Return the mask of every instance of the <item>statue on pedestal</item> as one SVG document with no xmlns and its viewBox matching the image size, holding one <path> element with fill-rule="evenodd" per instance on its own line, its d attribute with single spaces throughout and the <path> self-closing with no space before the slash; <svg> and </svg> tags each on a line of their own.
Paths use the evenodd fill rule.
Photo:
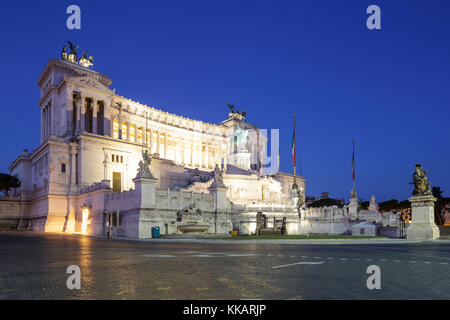
<svg viewBox="0 0 450 320">
<path fill-rule="evenodd" d="M 416 163 L 415 167 L 415 171 L 412 176 L 413 180 L 412 184 L 414 185 L 414 189 L 412 195 L 415 196 L 432 195 L 432 193 L 430 189 L 430 183 L 427 177 L 426 176 L 426 171 L 422 169 L 422 165 Z"/>
<path fill-rule="evenodd" d="M 373 194 L 370 200 L 369 207 L 369 211 L 377 211 L 378 213 L 378 204 L 376 202 L 375 194 L 374 196 Z"/>
<path fill-rule="evenodd" d="M 223 171 L 218 168 L 220 167 L 216 164 L 214 171 L 214 181 L 212 185 L 212 186 L 217 187 L 226 187 L 223 181 Z"/>
<path fill-rule="evenodd" d="M 235 131 L 231 141 L 233 148 L 234 153 L 237 153 L 242 151 L 247 152 L 248 152 L 248 130 L 240 128 L 239 125 L 236 125 Z"/>
<path fill-rule="evenodd" d="M 300 213 L 300 209 L 304 207 L 305 201 L 304 202 L 305 191 L 304 189 L 300 189 L 298 192 L 298 196 L 297 205 L 297 209 L 298 213 Z"/>
<path fill-rule="evenodd" d="M 138 173 L 136 177 L 136 178 L 140 178 L 155 179 L 155 178 L 150 171 L 150 169 L 149 167 L 151 163 L 151 159 L 152 160 L 146 149 L 145 152 L 142 153 L 143 161 L 142 159 L 139 163 Z"/>
</svg>

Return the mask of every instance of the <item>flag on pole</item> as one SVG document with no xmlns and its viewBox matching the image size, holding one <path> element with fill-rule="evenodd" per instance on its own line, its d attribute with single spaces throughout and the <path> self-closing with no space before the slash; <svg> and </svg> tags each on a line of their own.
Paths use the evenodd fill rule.
<svg viewBox="0 0 450 320">
<path fill-rule="evenodd" d="M 295 114 L 293 115 L 294 123 L 293 131 L 292 146 L 292 162 L 295 167 Z"/>
<path fill-rule="evenodd" d="M 353 148 L 352 163 L 352 177 L 354 183 L 355 180 L 355 144 L 353 139 Z"/>
</svg>

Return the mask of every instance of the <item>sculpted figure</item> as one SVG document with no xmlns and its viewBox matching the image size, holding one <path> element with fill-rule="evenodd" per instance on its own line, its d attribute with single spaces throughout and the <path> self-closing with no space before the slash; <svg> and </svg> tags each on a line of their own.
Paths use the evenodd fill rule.
<svg viewBox="0 0 450 320">
<path fill-rule="evenodd" d="M 227 105 L 230 110 L 230 115 L 234 113 L 234 105 L 232 105 L 229 103 L 227 103 Z"/>
<path fill-rule="evenodd" d="M 67 57 L 66 46 L 64 45 L 62 50 L 61 57 L 62 60 L 67 60 Z"/>
<path fill-rule="evenodd" d="M 152 160 L 146 149 L 145 152 L 142 153 L 143 160 L 140 161 L 139 164 L 138 172 L 137 177 L 145 178 L 149 178 L 154 179 L 154 177 L 150 171 L 150 169 L 149 167 L 151 163 L 151 159 Z"/>
<path fill-rule="evenodd" d="M 73 63 L 77 63 L 78 62 L 78 58 L 76 50 L 77 50 L 78 46 L 75 46 L 72 42 L 68 41 L 70 48 L 70 52 L 68 56 L 68 61 Z"/>
<path fill-rule="evenodd" d="M 432 193 L 430 189 L 430 183 L 427 177 L 426 176 L 426 171 L 422 169 L 422 165 L 416 163 L 415 167 L 415 171 L 413 175 L 413 180 L 412 184 L 414 185 L 414 189 L 412 194 L 413 196 L 428 195 L 432 195 Z"/>
<path fill-rule="evenodd" d="M 87 50 L 85 50 L 82 57 L 80 58 L 79 63 L 81 66 L 85 67 L 89 67 L 93 65 L 93 56 L 89 56 L 91 57 L 87 58 Z"/>
<path fill-rule="evenodd" d="M 218 168 L 220 167 L 216 164 L 214 171 L 214 183 L 216 187 L 225 187 L 224 183 L 223 182 L 223 171 Z"/>
<path fill-rule="evenodd" d="M 236 125 L 236 129 L 235 130 L 234 135 L 232 138 L 232 145 L 235 152 L 236 152 L 247 149 L 248 131 L 243 129 L 238 126 L 240 125 Z"/>
<path fill-rule="evenodd" d="M 304 189 L 300 189 L 298 192 L 297 209 L 298 212 L 300 212 L 300 209 L 303 208 L 305 202 L 304 199 L 305 191 Z"/>
</svg>

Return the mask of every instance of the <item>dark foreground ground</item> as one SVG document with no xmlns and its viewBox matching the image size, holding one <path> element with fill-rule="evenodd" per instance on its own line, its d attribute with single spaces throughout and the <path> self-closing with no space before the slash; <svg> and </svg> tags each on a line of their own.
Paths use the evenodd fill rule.
<svg viewBox="0 0 450 320">
<path fill-rule="evenodd" d="M 114 241 L 71 235 L 24 233 L 0 233 L 0 300 L 5 299 L 450 299 L 450 242 L 398 244 L 248 244 L 231 241 L 227 243 Z M 65 272 L 69 265 L 78 265 L 81 270 L 81 290 L 69 290 L 65 284 L 69 275 Z M 369 265 L 378 265 L 381 270 L 381 290 L 369 290 L 365 284 L 369 275 L 366 271 Z"/>
</svg>

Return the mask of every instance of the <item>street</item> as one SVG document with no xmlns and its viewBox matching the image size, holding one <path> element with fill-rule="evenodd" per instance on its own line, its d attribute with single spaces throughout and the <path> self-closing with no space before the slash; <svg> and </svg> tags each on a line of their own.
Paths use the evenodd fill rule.
<svg viewBox="0 0 450 320">
<path fill-rule="evenodd" d="M 0 233 L 0 300 L 9 299 L 277 299 L 450 299 L 450 242 L 438 242 L 399 244 L 249 244 L 229 240 L 229 243 L 194 242 L 122 241 L 108 240 L 77 235 L 26 233 Z M 378 265 L 381 270 L 381 289 L 368 290 L 366 283 L 369 276 L 366 272 L 369 265 Z M 68 290 L 66 283 L 69 276 L 66 272 L 69 265 L 78 265 L 81 271 L 81 289 Z"/>
</svg>

